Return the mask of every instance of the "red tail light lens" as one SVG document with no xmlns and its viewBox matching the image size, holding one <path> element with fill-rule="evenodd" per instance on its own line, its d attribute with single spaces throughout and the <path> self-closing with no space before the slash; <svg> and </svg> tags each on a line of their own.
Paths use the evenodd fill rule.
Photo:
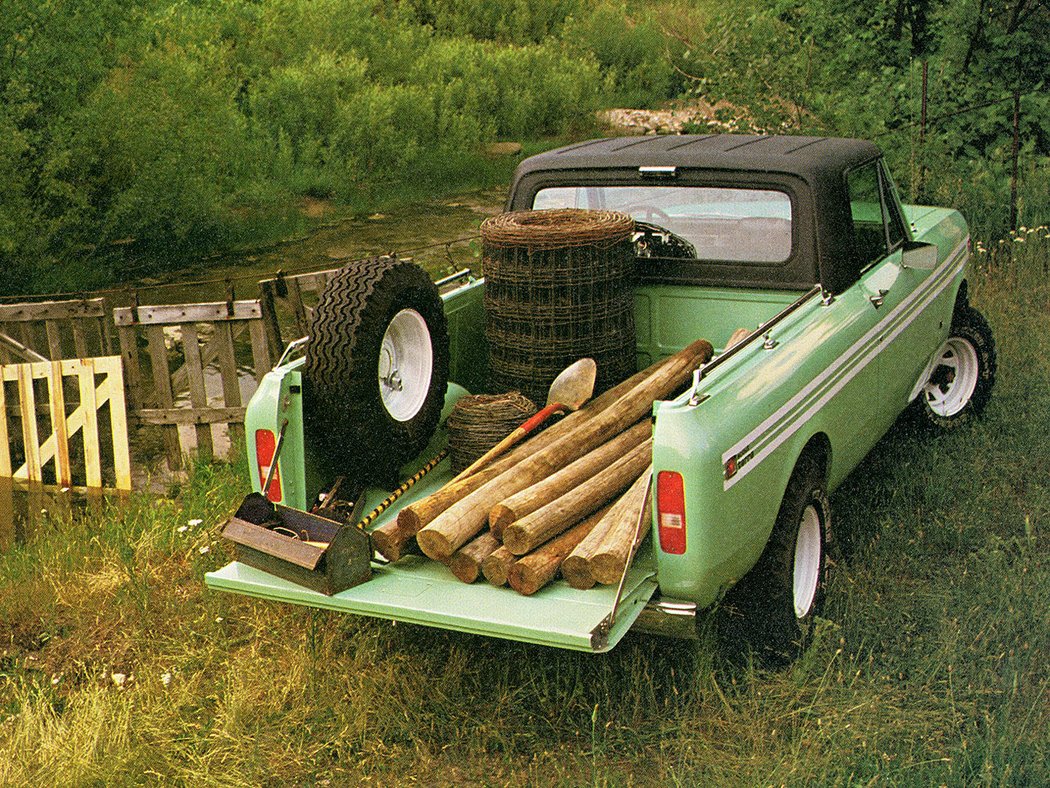
<svg viewBox="0 0 1050 788">
<path fill-rule="evenodd" d="M 663 551 L 670 554 L 684 554 L 686 550 L 686 522 L 683 478 L 681 474 L 673 471 L 662 471 L 658 473 L 657 490 L 658 532 L 660 546 Z"/>
<path fill-rule="evenodd" d="M 257 430 L 255 434 L 255 442 L 260 488 L 265 484 L 266 476 L 275 453 L 276 441 L 274 433 L 268 430 Z M 274 502 L 280 502 L 282 498 L 279 464 L 274 473 L 273 478 L 269 487 L 264 493 L 268 499 Z"/>
</svg>

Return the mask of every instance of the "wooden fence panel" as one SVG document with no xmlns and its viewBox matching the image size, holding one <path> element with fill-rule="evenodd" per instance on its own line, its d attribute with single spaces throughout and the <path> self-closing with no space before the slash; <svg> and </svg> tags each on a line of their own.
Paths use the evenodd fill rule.
<svg viewBox="0 0 1050 788">
<path fill-rule="evenodd" d="M 102 487 L 103 481 L 103 457 L 98 426 L 98 411 L 108 404 L 112 442 L 112 463 L 114 484 L 117 489 L 131 490 L 130 460 L 122 368 L 120 357 L 110 356 L 27 363 L 0 366 L 0 438 L 10 438 L 12 434 L 3 383 L 10 381 L 17 385 L 21 439 L 24 461 L 20 467 L 13 469 L 10 440 L 0 441 L 0 476 L 39 482 L 44 482 L 44 470 L 51 462 L 56 483 L 66 486 Z M 48 401 L 45 411 L 49 419 L 46 439 L 42 442 L 34 381 L 46 380 Z M 81 434 L 84 462 L 84 481 L 75 476 L 69 442 L 77 433 Z M 65 385 L 66 378 L 76 378 L 76 384 L 70 389 L 79 392 L 79 401 L 72 412 L 68 412 Z M 100 384 L 95 380 L 98 375 L 104 376 Z"/>
<path fill-rule="evenodd" d="M 254 300 L 231 301 L 210 303 L 129 307 L 115 309 L 113 313 L 123 356 L 129 371 L 130 418 L 137 425 L 159 425 L 163 432 L 169 468 L 182 468 L 184 457 L 195 451 L 202 458 L 210 459 L 217 453 L 213 425 L 224 425 L 231 442 L 243 440 L 244 407 L 240 386 L 240 370 L 249 365 L 257 381 L 270 369 L 272 354 L 262 317 L 261 302 Z M 152 386 L 141 372 L 139 335 L 145 332 Z M 248 338 L 239 346 L 246 355 L 250 354 L 251 364 L 237 365 L 237 340 L 247 332 Z M 174 369 L 169 359 L 180 355 L 184 361 Z"/>
<path fill-rule="evenodd" d="M 0 305 L 0 333 L 36 355 L 30 356 L 17 350 L 8 342 L 0 342 L 0 362 L 25 361 L 45 359 L 78 358 L 108 355 L 111 351 L 111 340 L 106 328 L 106 306 L 103 298 L 32 302 Z"/>
</svg>

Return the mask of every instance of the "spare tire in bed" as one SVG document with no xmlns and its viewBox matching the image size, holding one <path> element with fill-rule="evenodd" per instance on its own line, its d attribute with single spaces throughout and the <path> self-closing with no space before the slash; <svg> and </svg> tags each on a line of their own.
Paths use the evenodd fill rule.
<svg viewBox="0 0 1050 788">
<path fill-rule="evenodd" d="M 353 262 L 336 273 L 328 282 L 313 313 L 304 366 L 304 426 L 306 440 L 332 471 L 345 476 L 353 486 L 395 484 L 399 468 L 421 452 L 435 431 L 443 406 L 448 379 L 449 341 L 443 305 L 436 286 L 421 267 L 391 256 Z"/>
</svg>

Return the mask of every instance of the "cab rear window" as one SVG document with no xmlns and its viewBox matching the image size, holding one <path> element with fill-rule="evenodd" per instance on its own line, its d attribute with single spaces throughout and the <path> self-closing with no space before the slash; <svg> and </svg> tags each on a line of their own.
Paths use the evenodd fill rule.
<svg viewBox="0 0 1050 788">
<path fill-rule="evenodd" d="M 669 232 L 690 251 L 694 259 L 720 262 L 774 264 L 788 261 L 792 252 L 792 217 L 791 200 L 787 194 L 778 190 L 692 186 L 672 186 L 596 185 L 592 186 L 563 186 L 544 188 L 538 191 L 533 202 L 533 209 L 576 208 L 619 211 L 629 214 L 638 222 Z"/>
</svg>

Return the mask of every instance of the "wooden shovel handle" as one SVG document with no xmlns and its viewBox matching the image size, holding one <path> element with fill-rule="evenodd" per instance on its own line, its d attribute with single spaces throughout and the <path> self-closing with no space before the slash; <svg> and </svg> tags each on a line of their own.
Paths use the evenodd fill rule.
<svg viewBox="0 0 1050 788">
<path fill-rule="evenodd" d="M 514 430 L 456 476 L 453 481 L 458 481 L 472 474 L 491 460 L 501 455 L 537 429 L 553 415 L 566 409 L 562 403 L 551 403 L 544 407 Z"/>
</svg>

